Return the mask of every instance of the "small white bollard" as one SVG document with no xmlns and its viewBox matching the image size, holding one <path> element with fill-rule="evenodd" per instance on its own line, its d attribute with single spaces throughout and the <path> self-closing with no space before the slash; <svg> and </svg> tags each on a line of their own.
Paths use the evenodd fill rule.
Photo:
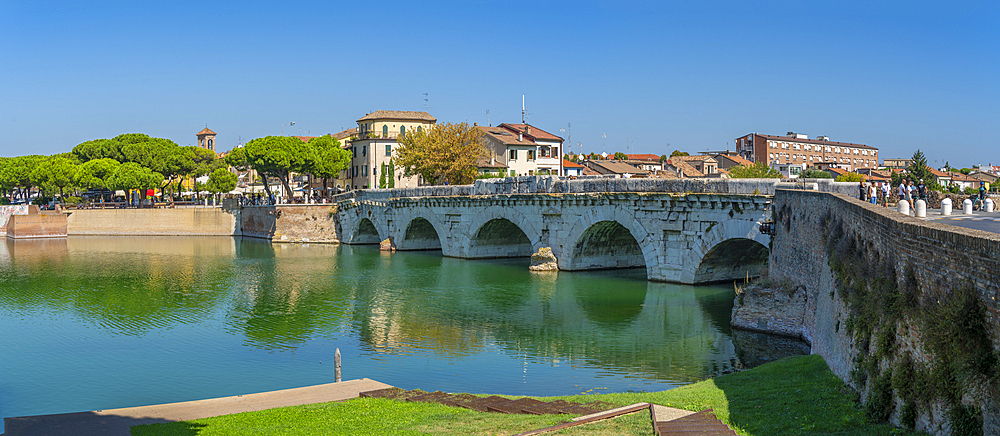
<svg viewBox="0 0 1000 436">
<path fill-rule="evenodd" d="M 910 207 L 909 203 L 905 200 L 900 200 L 898 203 L 898 212 L 905 215 L 909 215 L 910 213 Z"/>
<path fill-rule="evenodd" d="M 943 198 L 941 204 L 941 214 L 945 216 L 951 215 L 952 211 L 952 203 L 951 199 L 947 198 Z"/>
<path fill-rule="evenodd" d="M 993 212 L 994 210 L 994 205 L 995 207 L 993 200 L 989 198 L 988 197 L 985 201 L 985 212 Z"/>
<path fill-rule="evenodd" d="M 963 213 L 967 215 L 971 215 L 973 212 L 973 204 L 971 200 L 966 198 L 963 202 Z"/>
<path fill-rule="evenodd" d="M 919 199 L 914 201 L 914 212 L 916 217 L 926 217 L 926 201 Z"/>
</svg>

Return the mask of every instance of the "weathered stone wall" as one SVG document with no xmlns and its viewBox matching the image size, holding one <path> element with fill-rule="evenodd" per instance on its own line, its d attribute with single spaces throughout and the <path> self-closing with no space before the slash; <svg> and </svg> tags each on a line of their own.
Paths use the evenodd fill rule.
<svg viewBox="0 0 1000 436">
<path fill-rule="evenodd" d="M 913 271 L 916 281 L 924 292 L 930 290 L 947 299 L 951 290 L 973 285 L 986 312 L 986 319 L 994 350 L 1000 349 L 1000 301 L 1000 235 L 917 219 L 843 195 L 799 190 L 780 190 L 774 197 L 772 207 L 776 220 L 769 261 L 769 277 L 772 282 L 785 282 L 804 290 L 803 299 L 773 299 L 744 296 L 744 303 L 734 310 L 734 325 L 787 334 L 800 327 L 799 335 L 811 343 L 812 352 L 823 356 L 834 373 L 853 386 L 851 372 L 859 350 L 845 327 L 849 314 L 838 287 L 839 283 L 831 269 L 824 239 L 824 220 L 841 222 L 845 235 L 859 239 L 859 245 L 885 259 L 895 259 L 897 280 L 904 280 L 906 271 Z M 920 324 L 908 323 L 908 328 L 899 329 L 896 340 L 904 350 L 925 363 L 927 358 L 921 344 Z M 978 403 L 982 409 L 985 434 L 1000 433 L 1000 417 L 996 416 L 995 398 L 988 398 Z M 917 421 L 917 428 L 939 434 L 947 434 L 949 428 L 938 410 L 929 415 L 923 411 Z"/>
<path fill-rule="evenodd" d="M 7 237 L 15 239 L 34 238 L 58 238 L 67 236 L 67 219 L 66 215 L 59 213 L 48 213 L 44 214 L 20 215 L 10 215 L 7 225 Z"/>
<path fill-rule="evenodd" d="M 138 236 L 226 236 L 239 235 L 239 210 L 226 210 L 215 207 L 194 207 L 170 209 L 86 209 L 69 211 L 67 219 L 67 231 L 69 235 Z"/>
<path fill-rule="evenodd" d="M 337 221 L 336 206 L 331 204 L 310 205 L 249 206 L 242 208 L 241 219 L 241 231 L 244 236 L 266 239 L 278 242 L 338 243 L 337 235 Z"/>
</svg>

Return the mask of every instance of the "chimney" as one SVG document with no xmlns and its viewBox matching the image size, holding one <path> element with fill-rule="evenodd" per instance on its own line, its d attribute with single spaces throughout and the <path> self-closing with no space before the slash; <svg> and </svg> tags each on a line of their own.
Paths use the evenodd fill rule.
<svg viewBox="0 0 1000 436">
<path fill-rule="evenodd" d="M 526 125 L 525 130 L 528 135 L 532 134 L 530 129 L 531 129 L 530 125 Z"/>
<path fill-rule="evenodd" d="M 519 135 L 518 136 L 519 142 L 523 141 L 523 133 L 519 131 Z"/>
</svg>

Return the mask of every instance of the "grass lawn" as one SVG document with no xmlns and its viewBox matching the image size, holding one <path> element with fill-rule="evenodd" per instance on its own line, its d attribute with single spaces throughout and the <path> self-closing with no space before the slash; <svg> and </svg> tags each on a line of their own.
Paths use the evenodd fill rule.
<svg viewBox="0 0 1000 436">
<path fill-rule="evenodd" d="M 648 402 L 695 411 L 711 408 L 740 435 L 755 436 L 793 435 L 918 435 L 886 424 L 876 425 L 866 422 L 863 411 L 852 401 L 852 396 L 842 382 L 831 373 L 821 357 L 814 355 L 787 358 L 749 370 L 662 392 L 606 394 L 539 398 L 545 400 L 561 399 L 578 402 L 599 400 L 621 405 Z M 361 398 L 345 402 L 315 404 L 209 418 L 185 422 L 160 424 L 132 427 L 133 436 L 242 435 L 418 435 L 422 434 L 483 435 L 509 435 L 553 425 L 567 420 L 567 415 L 510 415 L 476 412 L 465 409 L 426 403 L 412 403 L 389 400 Z M 547 434 L 559 435 L 654 435 L 648 412 L 643 411 L 621 417 Z"/>
</svg>

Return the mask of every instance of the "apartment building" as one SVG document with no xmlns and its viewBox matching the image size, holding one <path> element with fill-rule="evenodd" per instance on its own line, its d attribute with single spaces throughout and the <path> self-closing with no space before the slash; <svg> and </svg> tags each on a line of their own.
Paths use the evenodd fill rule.
<svg viewBox="0 0 1000 436">
<path fill-rule="evenodd" d="M 495 127 L 479 126 L 474 126 L 481 131 L 484 145 L 490 153 L 490 160 L 492 164 L 501 164 L 506 167 L 509 176 L 538 175 L 560 175 L 562 171 L 561 157 L 560 150 L 564 139 L 529 124 L 513 124 L 503 123 Z"/>
<path fill-rule="evenodd" d="M 433 127 L 438 120 L 425 111 L 402 111 L 378 110 L 357 119 L 358 129 L 356 138 L 351 141 L 349 147 L 353 157 L 344 179 L 349 180 L 347 187 L 351 189 L 361 189 L 378 188 L 382 171 L 391 171 L 395 187 L 399 188 L 419 186 L 420 181 L 419 176 L 404 177 L 402 169 L 394 164 L 392 170 L 387 170 L 394 152 L 399 147 L 397 138 L 409 131 L 423 131 Z"/>
<path fill-rule="evenodd" d="M 810 140 L 807 135 L 788 131 L 786 136 L 767 135 L 752 133 L 735 139 L 737 150 L 740 156 L 753 162 L 764 162 L 773 167 L 777 165 L 789 165 L 810 167 L 821 163 L 851 171 L 863 168 L 879 168 L 878 149 L 867 145 L 832 141 L 825 135 Z"/>
</svg>

